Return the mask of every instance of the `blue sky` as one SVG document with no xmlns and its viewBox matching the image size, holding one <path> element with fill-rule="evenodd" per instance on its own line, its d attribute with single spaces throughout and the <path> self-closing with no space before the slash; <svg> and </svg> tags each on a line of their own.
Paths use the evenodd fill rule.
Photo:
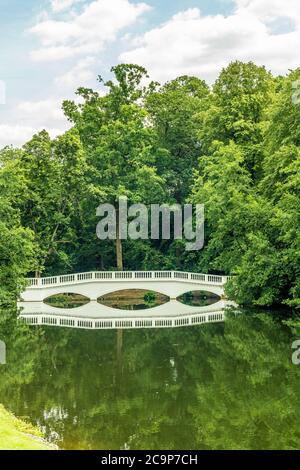
<svg viewBox="0 0 300 470">
<path fill-rule="evenodd" d="M 194 74 L 212 83 L 222 68 L 232 60 L 253 60 L 259 64 L 264 65 L 275 74 L 285 74 L 288 70 L 299 66 L 297 53 L 300 49 L 300 0 L 102 0 L 0 0 L 0 103 L 4 84 L 6 88 L 5 103 L 0 105 L 0 146 L 12 144 L 21 145 L 35 132 L 45 127 L 54 136 L 64 131 L 67 125 L 60 109 L 60 103 L 65 98 L 72 98 L 78 86 L 97 86 L 95 79 L 98 74 L 108 77 L 111 66 L 119 62 L 134 62 L 146 66 L 153 79 L 163 82 L 184 74 Z"/>
</svg>

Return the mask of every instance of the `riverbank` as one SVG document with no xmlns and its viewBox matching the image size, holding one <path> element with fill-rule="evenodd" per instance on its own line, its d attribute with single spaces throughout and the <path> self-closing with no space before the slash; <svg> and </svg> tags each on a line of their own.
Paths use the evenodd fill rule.
<svg viewBox="0 0 300 470">
<path fill-rule="evenodd" d="M 55 450 L 52 446 L 43 440 L 41 432 L 33 426 L 18 419 L 11 414 L 0 404 L 0 450 Z"/>
</svg>

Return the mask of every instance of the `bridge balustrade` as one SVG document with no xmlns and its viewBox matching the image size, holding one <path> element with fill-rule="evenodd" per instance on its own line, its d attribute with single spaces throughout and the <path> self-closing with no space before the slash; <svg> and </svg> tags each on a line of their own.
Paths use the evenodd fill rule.
<svg viewBox="0 0 300 470">
<path fill-rule="evenodd" d="M 176 316 L 169 318 L 146 318 L 140 317 L 117 319 L 97 319 L 63 316 L 64 315 L 39 314 L 21 315 L 20 319 L 25 323 L 32 326 L 57 326 L 69 328 L 90 329 L 127 329 L 162 328 L 171 328 L 186 327 L 192 325 L 201 325 L 207 323 L 223 322 L 225 319 L 225 311 L 219 311 L 202 314 L 195 314 Z"/>
<path fill-rule="evenodd" d="M 51 277 L 37 278 L 28 278 L 28 284 L 30 288 L 36 288 L 56 286 L 80 283 L 85 283 L 91 281 L 115 281 L 156 280 L 171 280 L 192 281 L 201 282 L 209 284 L 218 284 L 222 285 L 226 283 L 229 278 L 226 276 L 222 276 L 206 274 L 180 272 L 176 271 L 129 271 L 107 272 L 92 272 L 64 275 Z"/>
</svg>

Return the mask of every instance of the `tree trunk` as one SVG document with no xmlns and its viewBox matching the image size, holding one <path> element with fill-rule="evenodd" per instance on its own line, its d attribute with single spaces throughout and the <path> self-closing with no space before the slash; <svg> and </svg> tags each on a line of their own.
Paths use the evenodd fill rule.
<svg viewBox="0 0 300 470">
<path fill-rule="evenodd" d="M 116 239 L 116 250 L 117 266 L 117 270 L 119 271 L 123 271 L 123 256 L 122 241 L 120 238 L 119 210 L 118 208 L 116 212 L 117 220 L 117 225 L 116 230 L 117 228 Z M 117 358 L 118 370 L 121 375 L 121 360 L 123 341 L 123 330 L 119 329 L 117 331 Z"/>
<path fill-rule="evenodd" d="M 101 254 L 100 258 L 100 262 L 101 270 L 104 271 L 105 269 L 103 256 Z"/>
<path fill-rule="evenodd" d="M 117 266 L 117 270 L 119 271 L 123 271 L 123 263 L 122 246 L 122 241 L 117 236 L 116 243 L 116 248 Z"/>
<path fill-rule="evenodd" d="M 123 271 L 123 254 L 122 241 L 120 238 L 119 216 L 119 210 L 117 210 L 116 217 L 117 215 L 116 238 L 116 250 L 117 270 L 119 271 Z"/>
</svg>

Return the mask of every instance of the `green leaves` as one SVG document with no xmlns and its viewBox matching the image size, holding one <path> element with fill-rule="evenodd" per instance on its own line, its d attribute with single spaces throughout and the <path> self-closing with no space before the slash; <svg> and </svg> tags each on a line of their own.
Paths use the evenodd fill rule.
<svg viewBox="0 0 300 470">
<path fill-rule="evenodd" d="M 36 135 L 20 150 L 7 148 L 1 151 L 0 190 L 4 245 L 8 231 L 26 228 L 23 243 L 20 232 L 16 233 L 17 246 L 12 249 L 21 256 L 23 246 L 28 246 L 28 262 L 20 263 L 20 273 L 27 269 L 53 273 L 86 269 L 110 269 L 115 267 L 113 242 L 100 242 L 96 237 L 96 209 L 101 202 L 115 203 L 120 196 L 127 196 L 129 203 L 182 203 L 206 204 L 205 249 L 198 253 L 186 253 L 182 242 L 150 241 L 124 242 L 123 251 L 127 267 L 133 269 L 179 269 L 236 274 L 228 289 L 228 295 L 240 303 L 270 305 L 278 303 L 299 307 L 300 244 L 300 106 L 295 99 L 295 84 L 300 78 L 300 69 L 284 77 L 274 78 L 264 67 L 236 61 L 224 69 L 211 89 L 198 77 L 181 76 L 163 85 L 153 82 L 149 84 L 146 70 L 138 65 L 120 64 L 112 68 L 113 77 L 110 81 L 98 80 L 107 92 L 80 87 L 77 92 L 81 102 L 64 101 L 63 109 L 73 128 L 53 141 L 45 130 Z M 3 246 L 3 255 L 13 269 L 14 261 Z M 29 244 L 36 242 L 34 262 Z M 119 240 L 118 253 L 120 259 L 122 251 Z M 118 267 L 124 266 L 119 258 Z"/>
<path fill-rule="evenodd" d="M 209 88 L 205 82 L 195 77 L 182 76 L 148 93 L 146 101 L 146 108 L 149 113 L 149 118 L 157 133 L 158 142 L 160 147 L 166 150 L 163 159 L 159 159 L 156 163 L 159 172 L 166 180 L 171 189 L 170 196 L 178 202 L 182 202 L 188 195 L 191 182 L 192 169 L 195 165 L 200 154 L 200 144 L 198 135 L 198 131 L 200 123 L 199 114 L 204 110 L 207 103 L 209 92 Z"/>
<path fill-rule="evenodd" d="M 10 150 L 3 151 L 3 159 L 0 166 L 0 306 L 6 306 L 15 303 L 20 293 L 25 286 L 24 277 L 33 267 L 35 263 L 35 251 L 34 236 L 31 230 L 22 227 L 19 213 L 14 207 L 18 199 L 22 196 L 24 179 L 20 175 L 20 171 L 12 171 L 16 168 L 14 160 L 17 156 Z M 10 153 L 10 158 L 7 159 L 7 153 Z"/>
<path fill-rule="evenodd" d="M 274 79 L 263 69 L 251 64 L 234 63 L 222 72 L 214 87 L 212 114 L 204 119 L 204 128 L 207 132 L 206 143 L 211 139 L 206 156 L 200 159 L 198 170 L 195 174 L 192 195 L 193 203 L 204 203 L 206 207 L 206 246 L 199 260 L 199 269 L 214 269 L 236 275 L 227 288 L 228 295 L 239 303 L 261 305 L 265 306 L 283 302 L 296 307 L 300 303 L 298 286 L 300 259 L 300 182 L 299 150 L 297 128 L 300 121 L 290 121 L 291 106 L 295 119 L 298 111 L 292 103 L 292 84 L 299 72 L 294 72 L 277 87 L 277 96 L 275 97 Z M 218 132 L 218 141 L 211 140 Z"/>
</svg>

